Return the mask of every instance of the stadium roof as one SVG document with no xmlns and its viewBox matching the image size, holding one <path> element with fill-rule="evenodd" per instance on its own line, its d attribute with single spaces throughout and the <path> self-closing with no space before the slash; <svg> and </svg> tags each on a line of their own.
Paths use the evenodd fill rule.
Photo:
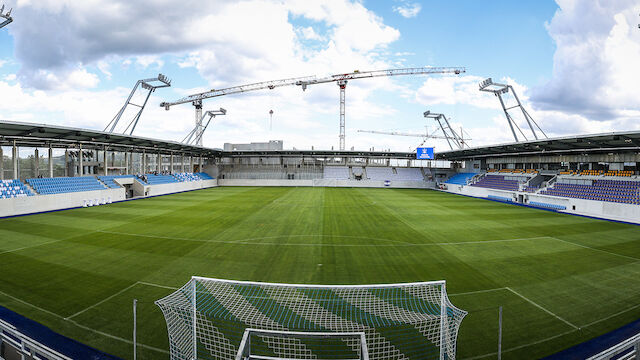
<svg viewBox="0 0 640 360">
<path fill-rule="evenodd" d="M 219 154 L 220 150 L 188 145 L 177 142 L 154 139 L 149 138 L 75 128 L 51 125 L 29 123 L 0 120 L 0 146 L 12 146 L 15 140 L 16 146 L 39 147 L 46 147 L 50 145 L 55 148 L 71 148 L 82 144 L 84 148 L 91 149 L 107 147 L 112 151 L 140 151 L 168 153 L 172 152 L 208 156 Z"/>
<path fill-rule="evenodd" d="M 241 157 L 270 156 L 295 157 L 356 157 L 379 158 L 404 159 L 416 159 L 416 152 L 395 152 L 373 151 L 353 151 L 344 150 L 340 151 L 336 150 L 235 150 L 233 151 L 222 151 L 220 155 L 227 156 Z"/>
<path fill-rule="evenodd" d="M 460 160 L 490 157 L 532 155 L 559 155 L 595 153 L 626 152 L 631 151 L 631 152 L 640 151 L 640 132 L 617 132 L 598 134 L 563 137 L 520 142 L 509 143 L 440 152 L 436 154 L 436 159 L 441 160 Z"/>
</svg>

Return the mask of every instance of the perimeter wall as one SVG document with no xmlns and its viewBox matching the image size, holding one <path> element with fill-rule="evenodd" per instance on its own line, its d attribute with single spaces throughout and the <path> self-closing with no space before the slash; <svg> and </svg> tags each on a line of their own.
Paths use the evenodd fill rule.
<svg viewBox="0 0 640 360">
<path fill-rule="evenodd" d="M 580 199 L 555 197 L 546 195 L 515 191 L 509 191 L 468 186 L 454 185 L 448 184 L 447 192 L 476 197 L 481 198 L 486 198 L 490 195 L 511 199 L 515 203 L 527 205 L 531 202 L 537 202 L 565 206 L 567 210 L 560 210 L 557 212 L 601 218 L 605 219 L 635 223 L 640 225 L 640 205 L 625 204 L 610 202 Z"/>
</svg>

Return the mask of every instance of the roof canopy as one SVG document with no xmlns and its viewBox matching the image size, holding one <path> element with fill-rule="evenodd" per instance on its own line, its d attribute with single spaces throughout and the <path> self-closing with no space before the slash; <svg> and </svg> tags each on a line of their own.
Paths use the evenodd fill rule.
<svg viewBox="0 0 640 360">
<path fill-rule="evenodd" d="M 611 133 L 552 138 L 530 141 L 492 145 L 465 149 L 440 152 L 436 154 L 436 158 L 440 160 L 462 160 L 480 158 L 506 156 L 533 155 L 556 155 L 577 154 L 640 151 L 640 132 L 615 132 Z"/>
</svg>

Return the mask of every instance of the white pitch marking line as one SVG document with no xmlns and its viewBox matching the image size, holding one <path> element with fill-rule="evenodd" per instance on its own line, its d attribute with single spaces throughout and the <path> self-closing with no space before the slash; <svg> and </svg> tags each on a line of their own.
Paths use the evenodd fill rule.
<svg viewBox="0 0 640 360">
<path fill-rule="evenodd" d="M 173 290 L 175 290 L 179 289 L 179 287 L 175 287 L 163 285 L 147 282 L 142 281 L 138 281 L 138 284 L 144 285 L 161 288 Z"/>
<path fill-rule="evenodd" d="M 446 294 L 449 296 L 453 296 L 466 295 L 482 293 L 498 291 L 503 290 L 507 290 L 507 288 L 505 287 L 499 287 L 501 288 L 496 288 L 488 289 L 473 291 L 468 292 L 456 293 Z"/>
<path fill-rule="evenodd" d="M 230 241 L 207 239 L 197 239 L 173 237 L 130 233 L 107 231 L 100 230 L 96 232 L 119 235 L 162 239 L 184 241 L 190 241 L 208 243 L 217 243 L 247 245 L 262 245 L 285 246 L 305 246 L 348 247 L 410 247 L 458 245 L 491 243 L 524 241 L 548 238 L 551 238 L 547 236 L 524 238 L 487 240 L 481 241 L 453 242 L 429 243 L 411 243 L 403 242 L 387 239 L 352 236 L 326 235 L 288 235 L 265 237 L 243 239 Z M 270 239 L 292 237 L 334 237 L 341 238 L 355 238 L 372 240 L 393 242 L 398 244 L 334 244 L 312 243 L 285 243 L 263 242 L 248 242 L 254 240 Z"/>
<path fill-rule="evenodd" d="M 509 287 L 506 287 L 506 289 L 530 303 L 540 309 L 551 315 L 570 326 L 577 330 L 580 330 L 580 328 L 571 323 L 559 316 L 548 310 L 540 305 L 536 303 L 519 293 Z"/>
<path fill-rule="evenodd" d="M 75 317 L 107 301 L 108 301 L 117 296 L 132 288 L 138 284 L 138 282 L 136 282 L 104 299 L 84 309 L 79 311 L 76 313 L 65 318 L 65 320 L 69 320 L 74 317 Z"/>
<path fill-rule="evenodd" d="M 535 345 L 549 341 L 553 339 L 578 331 L 574 329 L 575 330 L 570 330 L 550 337 L 525 344 L 510 348 L 502 351 L 502 353 L 505 353 Z M 463 360 L 475 360 L 497 355 L 497 351 L 492 353 L 485 354 L 467 358 Z"/>
<path fill-rule="evenodd" d="M 97 334 L 130 344 L 134 343 L 130 340 L 126 339 L 113 335 L 85 326 L 80 324 L 73 320 L 69 320 L 60 315 L 15 297 L 6 293 L 0 291 L 0 294 L 6 297 L 23 304 L 33 308 L 50 315 L 56 318 L 69 322 L 78 327 Z M 139 343 L 137 345 L 150 350 L 166 354 L 170 353 L 166 350 L 147 345 Z"/>
<path fill-rule="evenodd" d="M 0 251 L 0 255 L 7 253 L 11 253 L 27 249 L 29 249 L 45 245 L 62 241 L 67 239 L 58 239 L 60 240 L 56 240 L 40 243 L 35 245 L 22 247 L 20 248 L 3 251 Z"/>
<path fill-rule="evenodd" d="M 594 321 L 583 326 L 584 327 L 589 327 L 600 322 L 605 321 L 612 318 L 620 315 L 624 313 L 635 309 L 639 307 L 640 307 L 640 304 L 638 304 L 631 307 L 613 314 L 604 318 Z"/>
<path fill-rule="evenodd" d="M 563 242 L 576 246 L 592 250 L 606 253 L 612 255 L 629 259 L 637 261 L 640 261 L 640 258 L 637 258 L 608 251 L 576 243 L 562 239 L 554 237 L 550 237 L 550 238 Z"/>
</svg>

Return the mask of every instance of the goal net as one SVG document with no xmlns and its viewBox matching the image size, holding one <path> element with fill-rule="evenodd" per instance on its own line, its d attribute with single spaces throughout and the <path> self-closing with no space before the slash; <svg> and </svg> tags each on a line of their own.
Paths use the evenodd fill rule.
<svg viewBox="0 0 640 360">
<path fill-rule="evenodd" d="M 362 359 L 362 343 L 354 340 L 353 333 L 363 333 L 369 359 L 455 359 L 458 328 L 467 312 L 453 306 L 447 297 L 445 281 L 375 285 L 302 285 L 250 282 L 194 277 L 183 287 L 156 302 L 164 314 L 168 330 L 171 360 L 211 359 L 220 360 L 235 359 L 239 351 L 246 348 L 245 335 L 249 337 L 251 349 L 259 349 L 259 357 L 243 356 L 239 359 Z M 335 336 L 313 337 L 298 333 L 340 333 L 344 337 Z"/>
</svg>

